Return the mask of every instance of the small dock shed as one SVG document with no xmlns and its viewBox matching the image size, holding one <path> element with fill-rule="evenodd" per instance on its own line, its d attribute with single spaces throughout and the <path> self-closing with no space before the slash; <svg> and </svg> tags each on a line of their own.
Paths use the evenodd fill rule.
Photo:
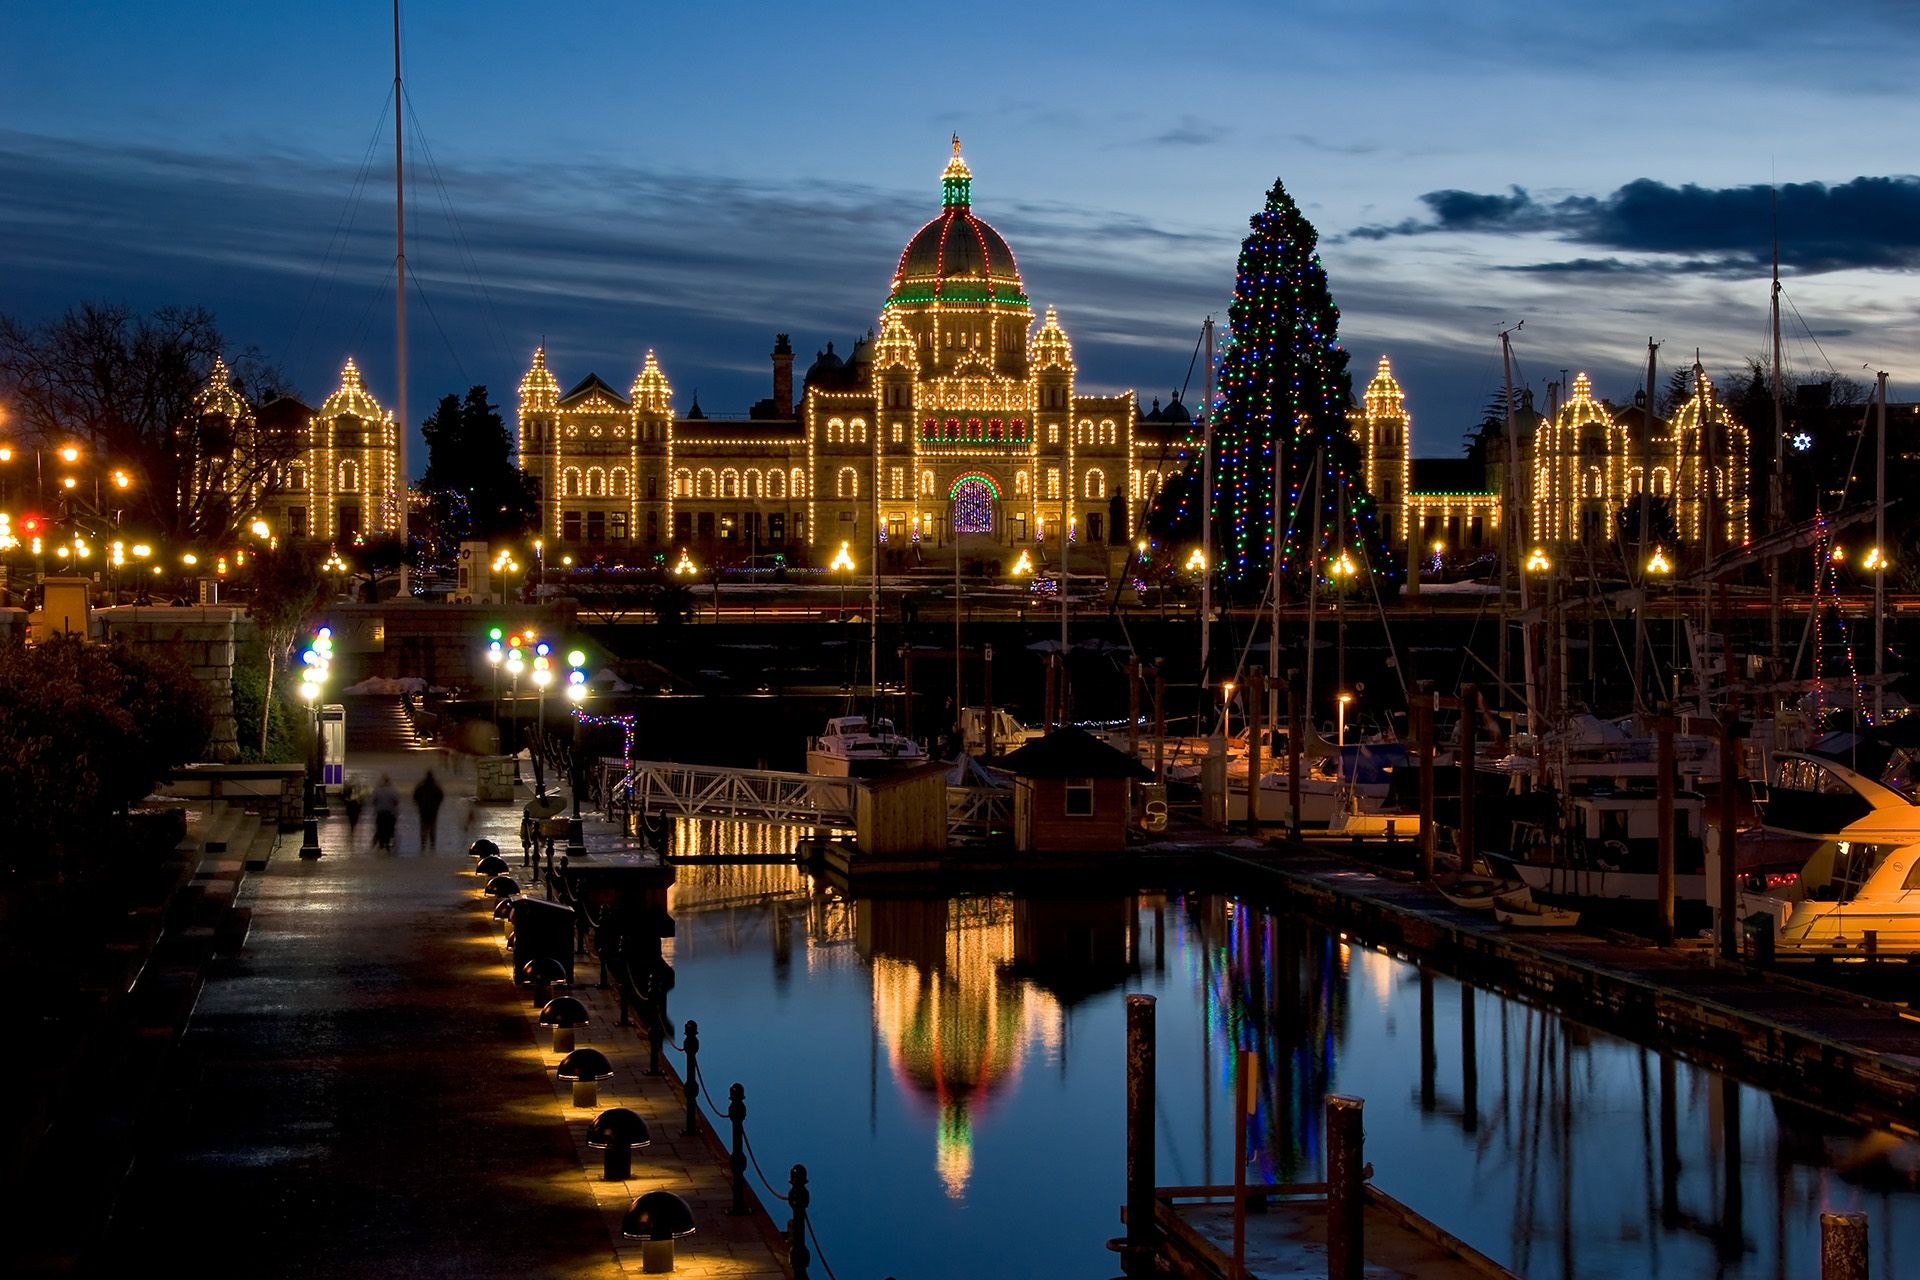
<svg viewBox="0 0 1920 1280">
<path fill-rule="evenodd" d="M 1068 726 L 1026 744 L 1004 758 L 1001 766 L 1015 777 L 1014 823 L 1016 851 L 1045 853 L 1119 851 L 1124 848 L 1129 810 L 1128 795 L 1131 782 L 1152 777 L 1134 758 L 1079 729 Z"/>
</svg>

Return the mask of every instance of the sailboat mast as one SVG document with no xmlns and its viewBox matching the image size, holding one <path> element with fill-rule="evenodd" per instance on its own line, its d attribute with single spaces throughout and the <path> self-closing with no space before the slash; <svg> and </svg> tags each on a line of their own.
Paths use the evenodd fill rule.
<svg viewBox="0 0 1920 1280">
<path fill-rule="evenodd" d="M 1306 723 L 1311 727 L 1312 719 L 1316 657 L 1317 584 L 1322 571 L 1322 509 L 1324 498 L 1322 485 L 1325 463 L 1324 448 L 1316 451 L 1312 479 L 1314 493 L 1313 524 L 1305 560 L 1309 587 L 1306 646 L 1304 701 Z"/>
<path fill-rule="evenodd" d="M 1202 524 L 1201 634 L 1199 683 L 1203 689 L 1208 686 L 1210 673 L 1211 605 L 1211 586 L 1215 570 L 1213 539 L 1214 437 L 1214 323 L 1209 315 L 1204 322 L 1205 360 L 1203 430 L 1203 482 L 1199 513 Z"/>
<path fill-rule="evenodd" d="M 1785 527 L 1783 483 L 1785 446 L 1780 303 L 1779 252 L 1776 192 L 1771 292 L 1770 297 L 1772 349 L 1771 390 L 1772 394 L 1774 449 L 1773 467 L 1768 485 L 1769 529 L 1777 531 Z M 1779 553 L 1776 549 L 1770 557 L 1769 575 L 1770 593 L 1770 661 L 1773 681 L 1780 680 L 1782 607 L 1781 569 Z"/>
<path fill-rule="evenodd" d="M 1876 488 L 1875 511 L 1875 542 L 1873 552 L 1874 582 L 1874 673 L 1873 722 L 1876 727 L 1884 723 L 1885 602 L 1884 578 L 1887 555 L 1885 543 L 1887 406 L 1887 373 L 1883 370 L 1877 374 Z"/>
<path fill-rule="evenodd" d="M 1656 370 L 1657 345 L 1650 336 L 1649 341 L 1643 411 L 1638 446 L 1641 480 L 1640 489 L 1638 543 L 1633 576 L 1640 586 L 1640 601 L 1635 610 L 1635 638 L 1633 664 L 1635 705 L 1644 710 L 1647 706 L 1644 682 L 1644 661 L 1646 646 L 1645 620 L 1648 601 L 1646 595 L 1647 553 L 1646 544 L 1650 535 L 1650 510 L 1653 497 L 1652 474 L 1652 427 Z"/>
<path fill-rule="evenodd" d="M 395 410 L 396 430 L 395 467 L 396 471 L 398 534 L 401 551 L 398 596 L 402 601 L 410 598 L 408 555 L 409 521 L 407 444 L 410 429 L 407 410 L 406 281 L 403 141 L 405 109 L 401 77 L 399 0 L 393 1 L 396 239 L 396 292 L 395 296 L 396 392 Z"/>
<path fill-rule="evenodd" d="M 1273 443 L 1269 589 L 1271 605 L 1268 657 L 1269 680 L 1267 686 L 1266 724 L 1272 726 L 1278 723 L 1281 675 L 1279 652 L 1280 644 L 1280 579 L 1282 538 L 1285 527 L 1285 506 L 1284 469 L 1286 430 L 1277 430 Z"/>
</svg>

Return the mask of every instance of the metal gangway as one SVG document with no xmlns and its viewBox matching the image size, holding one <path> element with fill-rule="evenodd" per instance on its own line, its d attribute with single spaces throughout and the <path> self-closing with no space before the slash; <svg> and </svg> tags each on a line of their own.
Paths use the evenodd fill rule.
<svg viewBox="0 0 1920 1280">
<path fill-rule="evenodd" d="M 605 816 L 629 828 L 634 817 L 655 814 L 808 825 L 826 828 L 851 828 L 854 824 L 854 791 L 852 778 L 658 761 L 626 761 L 608 759 L 601 762 L 600 792 Z"/>
</svg>

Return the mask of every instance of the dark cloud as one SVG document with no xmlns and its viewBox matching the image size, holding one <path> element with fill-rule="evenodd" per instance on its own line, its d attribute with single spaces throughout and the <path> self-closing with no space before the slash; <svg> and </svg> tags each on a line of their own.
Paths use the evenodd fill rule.
<svg viewBox="0 0 1920 1280">
<path fill-rule="evenodd" d="M 1192 115 L 1182 115 L 1175 124 L 1163 131 L 1142 140 L 1147 145 L 1182 148 L 1215 145 L 1224 140 L 1224 130 L 1207 123 Z"/>
<path fill-rule="evenodd" d="M 1541 233 L 1568 242 L 1612 251 L 1673 256 L 1661 269 L 1692 274 L 1725 275 L 1750 271 L 1769 262 L 1775 225 L 1776 189 L 1765 185 L 1719 188 L 1638 179 L 1604 197 L 1572 196 L 1544 202 L 1516 185 L 1505 196 L 1447 189 L 1422 195 L 1431 217 L 1357 228 L 1348 234 L 1363 239 L 1444 233 Z M 1920 268 L 1920 179 L 1913 176 L 1860 177 L 1841 184 L 1791 183 L 1777 188 L 1778 229 L 1782 265 L 1807 274 L 1862 268 L 1905 270 Z M 1565 264 L 1541 263 L 1523 270 L 1590 272 L 1605 259 L 1581 258 Z"/>
<path fill-rule="evenodd" d="M 766 392 L 772 333 L 790 331 L 804 361 L 831 338 L 843 345 L 874 324 L 902 243 L 938 210 L 932 189 L 907 193 L 853 181 L 751 182 L 587 160 L 488 168 L 441 167 L 446 194 L 417 174 L 409 192 L 409 267 L 424 291 L 413 334 L 414 407 L 469 382 L 485 382 L 509 404 L 531 347 L 544 337 L 563 382 L 593 370 L 622 387 L 653 346 L 683 398 L 697 385 L 710 412 L 740 411 Z M 358 169 L 302 155 L 212 156 L 0 133 L 0 273 L 9 281 L 5 309 L 33 319 L 100 296 L 143 306 L 199 301 L 215 308 L 230 339 L 262 346 L 310 395 L 325 394 L 349 352 L 384 386 L 391 340 L 391 201 L 377 166 L 360 201 L 343 215 Z M 1199 315 L 1218 310 L 1233 266 L 1233 241 L 1106 210 L 1010 200 L 984 209 L 1014 244 L 1034 302 L 1059 305 L 1089 389 L 1159 385 L 1184 364 Z"/>
<path fill-rule="evenodd" d="M 1595 276 L 1604 275 L 1642 275 L 1655 273 L 1656 268 L 1643 264 L 1628 263 L 1616 257 L 1600 258 L 1583 257 L 1569 260 L 1543 262 L 1506 267 L 1505 270 L 1522 273 Z"/>
</svg>

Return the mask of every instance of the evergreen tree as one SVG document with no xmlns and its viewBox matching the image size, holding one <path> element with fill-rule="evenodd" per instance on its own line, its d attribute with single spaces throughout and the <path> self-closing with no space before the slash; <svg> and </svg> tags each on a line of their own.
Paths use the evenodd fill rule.
<svg viewBox="0 0 1920 1280">
<path fill-rule="evenodd" d="M 451 545 L 467 537 L 515 536 L 525 528 L 533 510 L 533 492 L 527 478 L 515 464 L 511 439 L 497 406 L 489 402 L 486 386 L 473 386 L 464 397 L 442 396 L 433 414 L 421 424 L 428 451 L 428 464 L 421 486 L 427 498 L 443 556 L 451 550 Z"/>
<path fill-rule="evenodd" d="M 1347 417 L 1352 395 L 1347 353 L 1337 342 L 1338 317 L 1316 249 L 1318 234 L 1277 180 L 1242 245 L 1214 409 L 1215 486 L 1207 508 L 1214 523 L 1216 566 L 1230 583 L 1263 584 L 1272 560 L 1274 449 L 1282 448 L 1281 568 L 1286 587 L 1303 595 L 1309 570 L 1323 574 L 1344 548 L 1355 566 L 1368 566 L 1383 582 L 1397 575 L 1380 539 L 1372 498 L 1365 490 L 1360 447 L 1350 434 Z M 1197 449 L 1174 490 L 1155 515 L 1173 538 L 1198 537 L 1202 461 Z M 1319 546 L 1310 548 L 1318 508 Z"/>
</svg>

